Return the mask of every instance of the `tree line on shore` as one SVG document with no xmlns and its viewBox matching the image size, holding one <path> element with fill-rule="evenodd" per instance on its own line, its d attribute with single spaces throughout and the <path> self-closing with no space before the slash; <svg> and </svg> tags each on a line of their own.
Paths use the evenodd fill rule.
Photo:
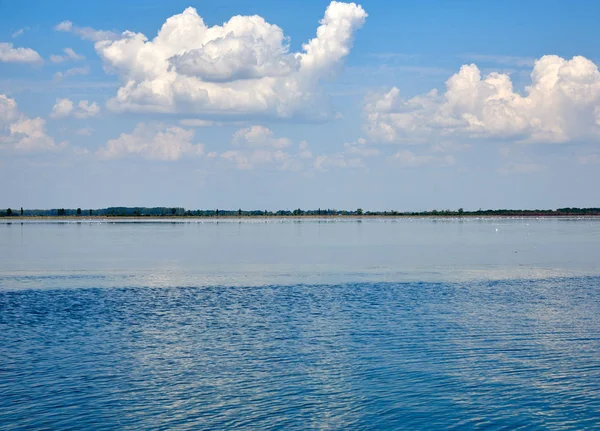
<svg viewBox="0 0 600 431">
<path fill-rule="evenodd" d="M 406 211 L 365 211 L 360 208 L 353 210 L 321 209 L 311 210 L 304 210 L 300 208 L 293 210 L 227 210 L 223 209 L 205 210 L 187 210 L 181 207 L 111 207 L 99 209 L 67 209 L 63 208 L 51 209 L 26 209 L 14 210 L 10 208 L 0 211 L 0 217 L 155 217 L 240 217 L 331 216 L 422 216 L 449 216 L 453 217 L 470 216 L 600 216 L 600 208 L 583 208 L 571 207 L 552 209 L 517 210 L 513 209 L 491 209 L 471 211 L 466 211 L 461 208 L 454 210 Z"/>
</svg>

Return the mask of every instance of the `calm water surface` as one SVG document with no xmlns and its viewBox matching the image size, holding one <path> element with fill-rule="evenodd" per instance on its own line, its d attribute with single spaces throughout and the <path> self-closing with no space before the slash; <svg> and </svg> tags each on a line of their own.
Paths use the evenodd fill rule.
<svg viewBox="0 0 600 431">
<path fill-rule="evenodd" d="M 599 429 L 600 421 L 600 219 L 337 220 L 247 220 L 141 223 L 88 222 L 74 223 L 0 223 L 0 429 L 564 429 Z"/>
</svg>

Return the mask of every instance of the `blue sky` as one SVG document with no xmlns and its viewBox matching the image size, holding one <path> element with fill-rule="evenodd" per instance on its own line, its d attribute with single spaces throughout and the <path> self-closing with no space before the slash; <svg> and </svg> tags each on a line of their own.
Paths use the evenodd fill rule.
<svg viewBox="0 0 600 431">
<path fill-rule="evenodd" d="M 0 206 L 33 208 L 129 206 L 183 206 L 187 208 L 353 208 L 415 210 L 470 208 L 546 208 L 600 205 L 600 77 L 596 39 L 599 5 L 594 2 L 536 1 L 523 2 L 423 1 L 340 3 L 321 1 L 222 1 L 218 2 L 172 1 L 83 2 L 77 1 L 0 1 Z"/>
</svg>

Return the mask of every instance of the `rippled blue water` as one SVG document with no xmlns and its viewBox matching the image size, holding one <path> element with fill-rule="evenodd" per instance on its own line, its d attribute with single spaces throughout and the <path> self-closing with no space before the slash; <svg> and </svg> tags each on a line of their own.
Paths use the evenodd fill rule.
<svg viewBox="0 0 600 431">
<path fill-rule="evenodd" d="M 327 226 L 290 224 L 253 227 L 233 225 L 223 227 L 157 226 L 80 226 L 0 226 L 0 249 L 7 258 L 0 262 L 0 429 L 591 429 L 600 428 L 600 273 L 596 275 L 598 224 L 535 225 L 533 236 L 523 220 L 500 225 L 489 222 L 475 225 L 434 225 L 352 224 Z M 439 235 L 422 238 L 421 257 L 398 262 L 388 253 L 404 256 L 392 236 L 401 234 L 407 244 L 418 243 L 408 232 L 429 227 Z M 240 248 L 231 252 L 229 267 L 221 256 L 208 263 L 194 260 L 197 241 L 221 251 L 211 237 Z M 483 253 L 471 266 L 459 256 L 451 266 L 453 250 L 433 254 L 433 248 L 453 244 L 460 250 L 464 241 Z M 106 243 L 136 244 L 135 230 L 146 235 L 138 241 L 154 244 L 166 242 L 161 258 L 155 250 L 109 250 Z M 312 241 L 326 248 L 335 236 L 339 255 L 328 258 L 323 250 L 314 251 L 323 267 L 302 254 Z M 298 242 L 287 250 L 299 265 L 266 250 L 282 251 L 289 232 Z M 360 241 L 366 250 L 354 251 L 361 259 L 352 260 L 353 250 L 338 246 Z M 575 250 L 577 245 L 588 253 L 559 255 L 559 250 Z M 257 253 L 244 257 L 249 242 L 256 244 Z M 477 239 L 488 230 L 489 246 Z M 496 240 L 503 229 L 510 232 L 504 240 Z M 427 260 L 436 268 L 428 271 Z"/>
</svg>

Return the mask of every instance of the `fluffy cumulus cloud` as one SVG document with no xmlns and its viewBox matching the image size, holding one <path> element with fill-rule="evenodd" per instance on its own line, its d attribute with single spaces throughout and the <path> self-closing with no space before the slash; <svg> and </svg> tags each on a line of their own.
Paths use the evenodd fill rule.
<svg viewBox="0 0 600 431">
<path fill-rule="evenodd" d="M 214 34 L 205 36 L 202 46 L 178 53 L 167 59 L 171 69 L 181 74 L 197 78 L 207 82 L 229 82 L 237 80 L 270 77 L 285 76 L 298 70 L 300 65 L 298 57 L 288 52 L 287 42 L 282 30 L 278 27 L 265 22 L 263 18 L 256 16 L 247 17 L 235 16 L 222 27 L 218 26 L 205 30 Z M 192 13 L 192 8 L 187 10 Z"/>
<path fill-rule="evenodd" d="M 273 131 L 263 126 L 255 125 L 250 127 L 241 129 L 234 133 L 232 139 L 232 144 L 236 149 L 226 151 L 220 154 L 221 158 L 234 164 L 238 169 L 251 169 L 260 165 L 275 165 L 278 169 L 287 170 L 301 170 L 304 166 L 303 162 L 312 158 L 308 143 L 305 141 L 300 142 L 297 149 L 293 149 L 291 140 L 284 137 L 275 137 Z"/>
<path fill-rule="evenodd" d="M 0 93 L 0 149 L 7 149 L 20 152 L 56 151 L 66 146 L 66 143 L 56 144 L 53 138 L 47 135 L 46 130 L 46 124 L 45 120 L 39 117 L 32 119 L 29 118 L 19 111 L 15 100 Z"/>
<path fill-rule="evenodd" d="M 30 48 L 14 47 L 12 43 L 0 43 L 0 62 L 15 63 L 23 63 L 38 64 L 43 62 L 43 61 L 39 54 L 34 50 Z"/>
<path fill-rule="evenodd" d="M 100 110 L 100 108 L 97 103 L 84 100 L 80 101 L 77 106 L 74 106 L 73 102 L 66 98 L 58 98 L 50 113 L 50 117 L 55 119 L 68 117 L 72 115 L 76 118 L 81 119 L 92 117 L 98 114 Z"/>
<path fill-rule="evenodd" d="M 360 5 L 333 1 L 327 8 L 318 28 L 316 37 L 304 44 L 301 52 L 289 52 L 288 39 L 277 25 L 268 23 L 261 16 L 235 16 L 222 25 L 208 26 L 193 7 L 167 19 L 154 39 L 150 40 L 142 33 L 126 31 L 117 37 L 114 33 L 77 27 L 67 21 L 57 25 L 57 30 L 74 32 L 84 38 L 96 41 L 95 48 L 104 63 L 105 70 L 118 74 L 124 83 L 108 105 L 116 111 L 175 112 L 244 115 L 263 115 L 281 117 L 300 115 L 315 117 L 330 115 L 319 88 L 319 81 L 332 75 L 351 50 L 354 32 L 364 24 L 367 14 Z"/>
<path fill-rule="evenodd" d="M 56 151 L 66 144 L 56 145 L 54 139 L 47 135 L 45 127 L 45 120 L 39 117 L 32 119 L 23 117 L 18 121 L 10 125 L 10 140 L 8 141 L 12 148 L 18 151 L 30 152 L 35 151 Z"/>
<path fill-rule="evenodd" d="M 508 75 L 494 72 L 483 77 L 477 65 L 465 65 L 446 82 L 446 91 L 441 96 L 435 89 L 426 94 L 407 99 L 401 98 L 399 89 L 393 88 L 386 93 L 369 96 L 365 105 L 366 131 L 371 138 L 379 141 L 412 143 L 429 142 L 432 136 L 441 137 L 489 138 L 514 140 L 523 142 L 558 143 L 582 139 L 600 139 L 600 73 L 596 64 L 586 58 L 578 56 L 568 60 L 551 54 L 536 60 L 531 75 L 531 84 L 525 88 L 524 95 L 516 92 Z"/>
<path fill-rule="evenodd" d="M 68 116 L 72 113 L 73 109 L 73 103 L 71 100 L 64 98 L 59 98 L 54 105 L 50 114 L 50 118 L 63 118 Z"/>
<path fill-rule="evenodd" d="M 131 134 L 123 133 L 117 138 L 110 140 L 95 153 L 102 159 L 116 159 L 126 157 L 139 157 L 150 160 L 169 161 L 175 161 L 185 156 L 199 156 L 203 154 L 205 147 L 201 144 L 193 144 L 194 130 L 185 129 L 174 126 L 154 125 L 143 123 L 139 123 Z"/>
</svg>

